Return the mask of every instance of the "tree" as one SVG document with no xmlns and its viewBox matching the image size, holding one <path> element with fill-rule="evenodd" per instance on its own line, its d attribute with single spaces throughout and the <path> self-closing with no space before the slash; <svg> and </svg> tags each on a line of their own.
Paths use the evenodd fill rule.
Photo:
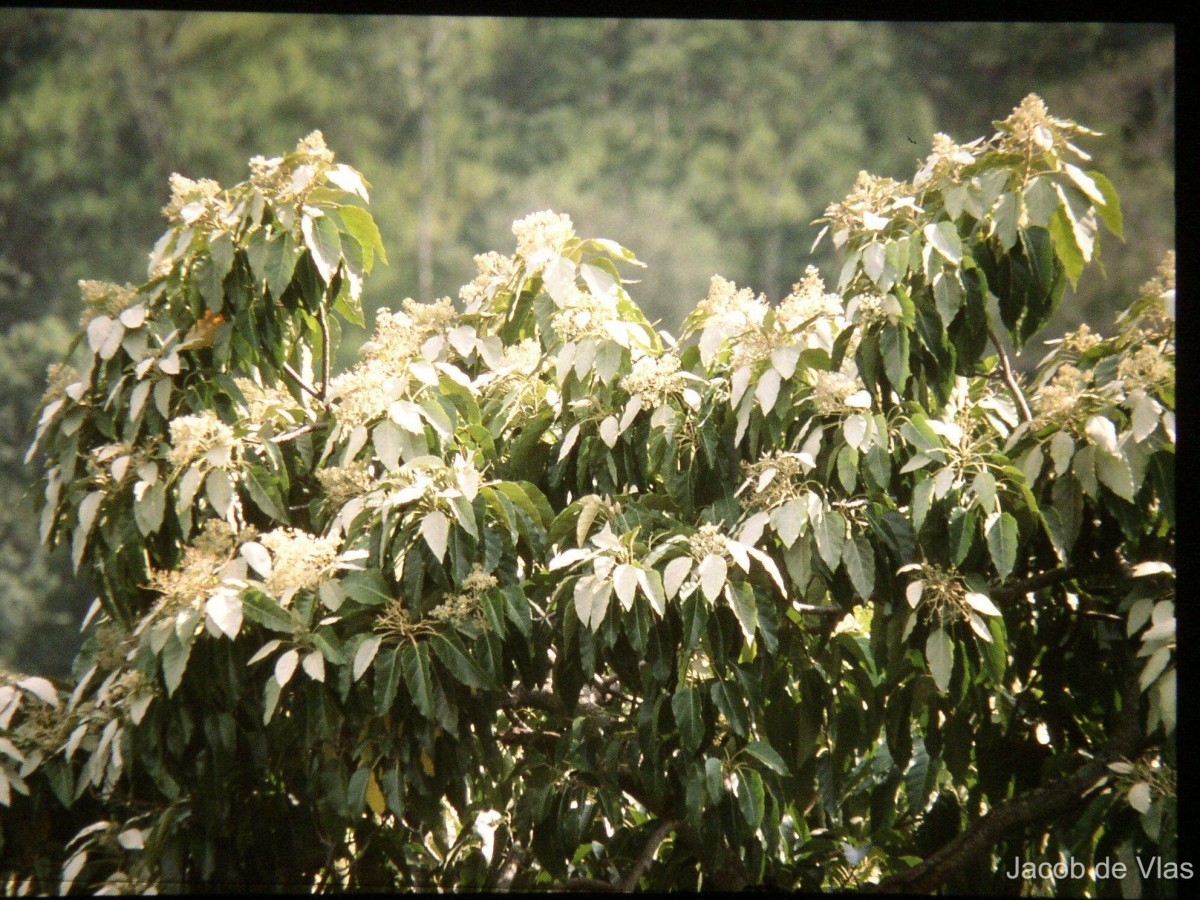
<svg viewBox="0 0 1200 900">
<path fill-rule="evenodd" d="M 515 223 L 516 254 L 477 256 L 479 276 L 450 301 L 382 310 L 358 364 L 332 374 L 339 320 L 358 321 L 362 282 L 385 251 L 367 210 L 368 184 L 312 134 L 283 158 L 252 160 L 250 179 L 229 189 L 173 176 L 169 220 L 143 285 L 86 284 L 85 368 L 56 377 L 41 407 L 35 450 L 45 455 L 44 537 L 66 544 L 100 591 L 71 686 L 13 673 L 0 688 L 1 866 L 11 890 L 253 887 L 740 887 L 1012 890 L 1000 861 L 1127 860 L 1144 851 L 1174 862 L 1174 277 L 1170 261 L 1125 311 L 1120 333 L 1106 339 L 1083 328 L 1058 340 L 1029 385 L 1014 372 L 1003 344 L 1027 345 L 1095 254 L 1100 226 L 1122 233 L 1121 205 L 1104 175 L 1078 167 L 1085 128 L 1053 116 L 1030 94 L 988 139 L 960 146 L 942 135 L 911 183 L 864 175 L 824 217 L 844 262 L 834 290 L 812 268 L 777 305 L 718 277 L 676 341 L 652 327 L 624 288 L 634 254 L 612 241 L 578 238 L 567 216 L 537 212 Z"/>
</svg>

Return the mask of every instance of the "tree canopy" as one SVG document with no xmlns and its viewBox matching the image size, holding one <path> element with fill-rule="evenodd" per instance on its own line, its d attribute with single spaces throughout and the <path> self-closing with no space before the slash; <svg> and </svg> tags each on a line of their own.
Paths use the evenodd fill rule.
<svg viewBox="0 0 1200 900">
<path fill-rule="evenodd" d="M 44 388 L 44 364 L 59 358 L 77 322 L 78 280 L 140 281 L 171 171 L 233 183 L 250 154 L 282 154 L 301 135 L 319 127 L 343 160 L 372 175 L 374 212 L 393 266 L 377 269 L 362 293 L 365 313 L 472 278 L 471 256 L 481 248 L 505 246 L 512 220 L 538 208 L 568 209 L 580 233 L 619 235 L 647 264 L 635 293 L 648 318 L 674 332 L 716 273 L 780 298 L 810 261 L 832 280 L 837 270 L 831 241 L 810 250 L 825 203 L 849 189 L 859 170 L 905 178 L 934 130 L 962 140 L 984 131 L 997 111 L 1032 89 L 1055 109 L 1105 132 L 1092 165 L 1108 174 L 1126 202 L 1126 241 L 1106 243 L 1103 265 L 1086 272 L 1046 329 L 1053 334 L 1084 322 L 1104 332 L 1173 242 L 1173 29 L 1165 24 L 824 22 L 335 16 L 7 8 L 0 11 L 0 369 L 0 440 L 8 502 L 0 512 L 0 664 L 58 677 L 68 672 L 92 586 L 72 576 L 69 552 L 38 553 L 36 522 L 21 513 L 36 492 L 34 468 L 19 463 L 34 433 L 28 409 Z M 336 362 L 349 366 L 366 333 L 349 326 Z M 1037 360 L 1036 350 L 1015 356 L 1014 368 L 1027 375 Z"/>
<path fill-rule="evenodd" d="M 387 255 L 367 205 L 372 187 L 313 132 L 284 157 L 251 159 L 249 179 L 229 187 L 172 175 L 168 219 L 142 284 L 83 283 L 82 369 L 56 368 L 40 409 L 35 448 L 45 469 L 42 536 L 65 545 L 99 591 L 70 685 L 13 673 L 0 688 L 0 869 L 10 891 L 244 888 L 743 888 L 1011 889 L 999 861 L 1123 858 L 1175 859 L 1174 260 L 1132 297 L 1112 338 L 1081 327 L 1061 337 L 1024 385 L 1007 352 L 1039 336 L 1066 290 L 1098 256 L 1101 230 L 1123 234 L 1123 211 L 1108 178 L 1087 166 L 1090 132 L 1029 95 L 986 137 L 962 145 L 941 133 L 911 181 L 860 174 L 850 194 L 823 215 L 840 273 L 830 285 L 811 267 L 777 303 L 717 276 L 676 337 L 650 323 L 630 294 L 638 258 L 613 240 L 579 237 L 569 217 L 543 210 L 514 222 L 515 254 L 483 253 L 459 297 L 380 310 L 356 364 L 334 365 L 342 323 L 362 323 L 363 282 Z M 1031 890 L 1088 886 L 1090 870 Z"/>
</svg>

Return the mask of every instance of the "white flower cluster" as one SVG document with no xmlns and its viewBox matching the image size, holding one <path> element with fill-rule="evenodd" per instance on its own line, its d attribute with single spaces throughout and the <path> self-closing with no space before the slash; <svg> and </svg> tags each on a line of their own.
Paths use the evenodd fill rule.
<svg viewBox="0 0 1200 900">
<path fill-rule="evenodd" d="M 853 321 L 860 322 L 865 327 L 877 324 L 888 323 L 895 324 L 900 318 L 902 314 L 902 308 L 899 302 L 893 295 L 860 294 L 850 299 L 847 310 L 848 314 Z"/>
<path fill-rule="evenodd" d="M 149 587 L 163 595 L 159 605 L 161 611 L 168 611 L 181 606 L 199 610 L 211 594 L 222 585 L 233 557 L 233 551 L 237 537 L 230 526 L 224 520 L 210 519 L 205 522 L 202 532 L 184 551 L 184 556 L 178 567 L 172 570 L 152 570 L 149 580 Z"/>
<path fill-rule="evenodd" d="M 214 412 L 206 410 L 194 415 L 182 416 L 172 420 L 169 426 L 171 438 L 168 459 L 173 467 L 180 469 L 204 453 L 211 466 L 229 469 L 241 444 L 230 427 L 219 419 Z"/>
<path fill-rule="evenodd" d="M 600 337 L 607 334 L 603 324 L 620 318 L 614 298 L 610 295 L 598 296 L 580 289 L 574 284 L 567 289 L 567 294 L 552 319 L 552 328 L 566 340 L 579 340 L 591 336 Z"/>
<path fill-rule="evenodd" d="M 700 527 L 698 531 L 689 538 L 689 548 L 693 557 L 698 560 L 702 560 L 711 555 L 724 557 L 729 539 L 722 532 L 719 525 L 711 524 L 706 524 Z"/>
<path fill-rule="evenodd" d="M 753 509 L 769 510 L 804 493 L 801 487 L 808 471 L 812 469 L 814 464 L 811 456 L 794 451 L 776 450 L 753 463 L 742 462 L 742 472 L 751 482 L 750 496 L 746 505 Z"/>
<path fill-rule="evenodd" d="M 138 295 L 136 286 L 128 283 L 121 285 L 108 282 L 92 280 L 79 280 L 78 286 L 86 308 L 81 319 L 81 326 L 85 327 L 91 319 L 99 315 L 115 317 L 135 302 Z"/>
<path fill-rule="evenodd" d="M 279 200 L 303 201 L 316 182 L 315 176 L 318 168 L 333 164 L 334 154 L 328 148 L 321 132 L 317 129 L 298 142 L 295 151 L 287 157 L 265 158 L 257 155 L 250 160 L 251 183 L 262 192 Z"/>
<path fill-rule="evenodd" d="M 429 339 L 445 335 L 457 315 L 449 299 L 444 298 L 432 304 L 422 304 L 410 299 L 404 301 L 403 310 L 394 313 L 382 307 L 377 313 L 376 328 L 373 338 L 362 346 L 362 358 L 353 368 L 332 380 L 329 394 L 336 405 L 339 420 L 350 425 L 363 424 L 386 413 L 391 403 L 402 395 L 407 387 L 409 362 L 424 355 Z M 441 351 L 440 347 L 430 348 L 436 357 Z"/>
<path fill-rule="evenodd" d="M 860 171 L 855 184 L 849 195 L 842 201 L 828 205 L 824 217 L 830 222 L 833 232 L 835 245 L 840 246 L 849 234 L 861 232 L 878 232 L 887 226 L 895 216 L 920 211 L 911 195 L 911 185 L 888 178 L 873 176 L 865 171 Z"/>
<path fill-rule="evenodd" d="M 484 303 L 491 300 L 499 288 L 510 282 L 517 270 L 517 266 L 514 259 L 493 251 L 483 254 L 479 254 L 474 257 L 477 273 L 476 277 L 469 283 L 460 289 L 459 295 L 464 304 L 466 313 L 478 313 Z"/>
<path fill-rule="evenodd" d="M 570 216 L 546 210 L 533 213 L 513 223 L 512 230 L 517 239 L 517 248 L 516 255 L 524 260 L 527 274 L 533 274 L 541 270 L 550 260 L 559 255 L 567 242 L 576 236 Z"/>
<path fill-rule="evenodd" d="M 368 464 L 364 462 L 358 462 L 345 466 L 317 469 L 316 476 L 329 503 L 334 507 L 340 507 L 349 500 L 366 493 L 374 487 L 375 481 L 371 476 Z"/>
<path fill-rule="evenodd" d="M 334 573 L 338 555 L 338 537 L 318 537 L 297 529 L 278 528 L 262 536 L 259 542 L 271 552 L 273 560 L 269 575 L 265 582 L 268 591 L 285 603 L 298 591 L 314 587 Z"/>
<path fill-rule="evenodd" d="M 540 342 L 537 338 L 527 338 L 506 347 L 496 368 L 496 372 L 507 373 L 519 373 L 523 375 L 529 375 L 535 373 L 543 358 L 543 352 Z"/>
<path fill-rule="evenodd" d="M 219 212 L 223 208 L 220 199 L 221 188 L 218 182 L 208 179 L 192 180 L 178 173 L 173 173 L 170 177 L 171 196 L 166 206 L 162 207 L 162 215 L 173 221 L 177 220 L 187 223 L 191 223 L 208 212 Z"/>
<path fill-rule="evenodd" d="M 806 269 L 803 279 L 792 286 L 792 292 L 782 300 L 776 314 L 776 320 L 784 330 L 802 339 L 807 347 L 819 347 L 830 350 L 837 335 L 846 325 L 844 305 L 840 296 L 826 290 L 824 282 L 816 268 L 810 265 Z"/>
<path fill-rule="evenodd" d="M 620 386 L 631 395 L 640 394 L 645 408 L 655 409 L 664 405 L 671 396 L 679 396 L 688 384 L 687 375 L 680 371 L 680 362 L 678 357 L 672 353 L 666 353 L 659 357 L 642 356 L 633 363 L 630 373 L 621 380 Z"/>
<path fill-rule="evenodd" d="M 842 372 L 831 372 L 817 371 L 814 375 L 812 398 L 820 415 L 841 415 L 870 406 L 870 399 L 861 380 Z"/>
<path fill-rule="evenodd" d="M 254 423 L 261 423 L 269 416 L 273 416 L 299 406 L 295 399 L 285 391 L 275 386 L 265 387 L 248 378 L 238 377 L 233 380 L 246 399 L 245 414 L 244 418 Z M 288 416 L 290 422 L 292 417 Z"/>
<path fill-rule="evenodd" d="M 1004 121 L 997 123 L 1000 130 L 994 138 L 1002 151 L 1024 155 L 1041 151 L 1050 151 L 1061 154 L 1065 150 L 1082 159 L 1091 158 L 1069 142 L 1068 137 L 1078 135 L 1096 136 L 1100 134 L 1072 121 L 1051 116 L 1043 100 L 1037 94 L 1028 94 Z"/>
<path fill-rule="evenodd" d="M 709 320 L 718 320 L 729 335 L 735 335 L 748 329 L 760 327 L 769 308 L 764 295 L 760 294 L 756 296 L 750 288 L 737 289 L 736 284 L 718 275 L 714 275 L 711 280 L 707 297 L 697 306 L 697 310 Z"/>
<path fill-rule="evenodd" d="M 1078 426 L 1096 405 L 1104 402 L 1104 398 L 1093 390 L 1094 373 L 1090 370 L 1084 371 L 1069 363 L 1058 365 L 1051 378 L 1038 388 L 1032 400 L 1032 406 L 1035 413 L 1034 428 L 1039 429 L 1052 425 L 1064 429 Z"/>
<path fill-rule="evenodd" d="M 932 150 L 921 169 L 915 175 L 913 181 L 914 189 L 921 190 L 937 181 L 946 180 L 957 183 L 962 170 L 976 161 L 975 152 L 983 139 L 978 139 L 965 145 L 959 145 L 948 136 L 942 133 L 938 133 L 933 136 Z"/>
</svg>

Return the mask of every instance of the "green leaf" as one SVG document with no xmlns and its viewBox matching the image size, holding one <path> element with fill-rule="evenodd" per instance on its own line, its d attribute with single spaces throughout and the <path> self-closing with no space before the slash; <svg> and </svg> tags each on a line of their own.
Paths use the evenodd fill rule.
<svg viewBox="0 0 1200 900">
<path fill-rule="evenodd" d="M 858 455 L 853 446 L 847 445 L 842 447 L 837 456 L 837 472 L 839 481 L 848 494 L 853 494 L 857 482 L 858 472 L 857 468 L 858 462 Z"/>
<path fill-rule="evenodd" d="M 295 243 L 289 234 L 285 233 L 279 237 L 268 242 L 265 265 L 267 286 L 273 297 L 279 298 L 287 288 L 292 278 L 296 264 L 302 251 Z"/>
<path fill-rule="evenodd" d="M 864 599 L 870 599 L 874 590 L 875 572 L 875 555 L 871 543 L 865 535 L 857 534 L 850 539 L 844 542 L 842 550 L 842 561 L 858 594 Z"/>
<path fill-rule="evenodd" d="M 328 284 L 332 282 L 341 258 L 341 241 L 337 227 L 330 217 L 324 215 L 314 218 L 305 214 L 302 220 L 302 230 L 307 247 L 312 254 L 313 260 L 322 279 Z"/>
<path fill-rule="evenodd" d="M 986 537 L 990 555 L 1001 578 L 1007 578 L 1015 565 L 1018 543 L 1018 523 L 1012 515 L 1006 512 L 994 513 L 988 517 L 986 527 Z"/>
<path fill-rule="evenodd" d="M 172 696 L 179 686 L 188 664 L 193 642 L 181 642 L 176 634 L 172 632 L 162 650 L 161 665 L 168 696 Z"/>
<path fill-rule="evenodd" d="M 960 565 L 966 558 L 970 551 L 973 544 L 975 535 L 976 515 L 974 511 L 957 508 L 951 514 L 949 525 L 949 530 L 951 558 L 955 565 Z"/>
<path fill-rule="evenodd" d="M 783 759 L 777 751 L 768 744 L 760 741 L 751 741 L 743 748 L 745 752 L 761 762 L 773 771 L 782 776 L 788 777 L 790 773 Z"/>
<path fill-rule="evenodd" d="M 1099 189 L 1104 198 L 1104 203 L 1095 205 L 1096 210 L 1101 219 L 1110 230 L 1119 237 L 1123 239 L 1123 217 L 1119 198 L 1116 191 L 1107 177 L 1095 170 L 1090 170 L 1088 174 Z"/>
<path fill-rule="evenodd" d="M 162 482 L 156 482 L 144 491 L 141 498 L 134 503 L 133 510 L 135 522 L 142 535 L 148 535 L 157 532 L 162 523 L 165 510 L 165 490 Z"/>
<path fill-rule="evenodd" d="M 749 724 L 744 703 L 739 690 L 735 684 L 720 680 L 713 680 L 710 690 L 710 694 L 719 711 L 725 718 L 734 732 L 740 737 L 747 737 Z"/>
<path fill-rule="evenodd" d="M 1001 616 L 987 618 L 987 626 L 992 636 L 992 642 L 982 642 L 983 660 L 986 672 L 993 683 L 1001 685 L 1005 684 L 1005 677 L 1007 665 L 1007 633 L 1005 623 Z"/>
<path fill-rule="evenodd" d="M 369 569 L 361 571 L 352 572 L 341 581 L 341 586 L 348 597 L 362 604 L 370 606 L 381 605 L 392 599 L 390 590 L 381 572 L 377 569 Z"/>
<path fill-rule="evenodd" d="M 364 272 L 369 273 L 373 265 L 373 257 L 376 253 L 384 264 L 388 264 L 385 249 L 379 229 L 370 213 L 359 207 L 346 205 L 340 208 L 338 213 L 348 233 L 362 247 L 364 260 Z"/>
<path fill-rule="evenodd" d="M 368 782 L 371 773 L 369 767 L 364 767 L 355 771 L 349 780 L 346 797 L 346 806 L 348 814 L 352 817 L 362 816 L 365 808 Z"/>
<path fill-rule="evenodd" d="M 1095 452 L 1095 472 L 1098 479 L 1115 494 L 1125 500 L 1132 502 L 1134 498 L 1135 490 L 1131 469 L 1127 461 L 1124 457 L 1103 452 Z"/>
<path fill-rule="evenodd" d="M 415 706 L 421 714 L 431 719 L 435 716 L 433 698 L 432 677 L 427 645 L 423 644 L 407 645 L 401 650 L 401 665 L 404 681 Z"/>
<path fill-rule="evenodd" d="M 845 521 L 841 514 L 829 509 L 815 524 L 815 536 L 819 555 L 831 572 L 836 569 L 841 559 L 845 537 Z"/>
<path fill-rule="evenodd" d="M 961 262 L 963 254 L 961 241 L 954 223 L 946 220 L 938 223 L 927 225 L 924 230 L 924 235 L 927 241 L 943 256 L 949 261 L 956 265 Z"/>
<path fill-rule="evenodd" d="M 679 731 L 681 743 L 685 750 L 693 753 L 699 748 L 704 732 L 704 724 L 702 713 L 701 697 L 698 688 L 688 685 L 679 689 L 672 697 L 671 706 Z"/>
<path fill-rule="evenodd" d="M 765 809 L 765 794 L 762 779 L 758 772 L 752 769 L 743 769 L 738 774 L 737 799 L 739 808 L 751 829 L 756 829 L 761 825 Z"/>
<path fill-rule="evenodd" d="M 1064 267 L 1073 288 L 1077 285 L 1078 279 L 1084 267 L 1084 257 L 1076 241 L 1072 224 L 1066 212 L 1060 207 L 1055 209 L 1050 218 L 1049 229 L 1055 252 Z"/>
<path fill-rule="evenodd" d="M 1010 251 L 1016 241 L 1019 215 L 1020 211 L 1018 194 L 1014 192 L 1004 193 L 993 213 L 993 219 L 996 235 L 1003 250 Z"/>
<path fill-rule="evenodd" d="M 903 396 L 910 372 L 909 365 L 910 339 L 907 329 L 899 325 L 885 325 L 879 334 L 879 349 L 883 359 L 884 370 L 889 382 L 898 395 Z"/>
<path fill-rule="evenodd" d="M 709 796 L 713 803 L 717 803 L 722 799 L 724 792 L 724 778 L 721 760 L 715 757 L 708 757 L 704 763 L 706 787 Z"/>
<path fill-rule="evenodd" d="M 934 484 L 933 478 L 927 477 L 917 483 L 913 490 L 911 509 L 914 531 L 919 532 L 926 518 L 932 503 Z"/>
<path fill-rule="evenodd" d="M 346 657 L 341 645 L 332 629 L 328 627 L 323 627 L 311 633 L 309 637 L 314 647 L 322 653 L 326 660 L 335 665 L 341 665 L 345 663 Z"/>
<path fill-rule="evenodd" d="M 300 624 L 297 618 L 282 607 L 272 598 L 256 590 L 247 590 L 242 595 L 244 616 L 272 630 L 288 634 L 292 634 Z"/>
<path fill-rule="evenodd" d="M 437 634 L 430 641 L 434 653 L 455 679 L 464 685 L 481 690 L 497 690 L 498 686 L 476 663 L 465 654 L 456 641 L 442 634 Z"/>
<path fill-rule="evenodd" d="M 697 569 L 704 597 L 710 602 L 714 602 L 720 594 L 727 577 L 727 564 L 724 558 L 715 554 L 710 554 L 703 559 Z"/>
<path fill-rule="evenodd" d="M 755 631 L 758 623 L 758 612 L 753 589 L 750 584 L 743 582 L 730 582 L 728 594 L 731 608 L 740 626 L 747 644 L 753 644 Z"/>
<path fill-rule="evenodd" d="M 252 467 L 243 470 L 242 484 L 246 487 L 251 499 L 261 510 L 275 521 L 287 524 L 290 520 L 283 507 L 272 495 L 271 489 L 275 486 L 261 470 Z"/>
<path fill-rule="evenodd" d="M 376 713 L 382 716 L 390 709 L 395 700 L 401 676 L 401 666 L 400 662 L 401 648 L 397 647 L 386 650 L 380 655 L 374 667 L 375 671 L 374 696 Z"/>
<path fill-rule="evenodd" d="M 930 634 L 926 642 L 925 655 L 929 670 L 939 691 L 944 694 L 948 689 L 953 668 L 954 656 L 954 649 L 952 641 L 948 634 L 939 627 Z"/>
</svg>

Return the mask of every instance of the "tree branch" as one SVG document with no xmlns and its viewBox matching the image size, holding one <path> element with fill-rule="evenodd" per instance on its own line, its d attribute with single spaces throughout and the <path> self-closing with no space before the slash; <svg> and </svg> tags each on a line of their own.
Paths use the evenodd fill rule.
<svg viewBox="0 0 1200 900">
<path fill-rule="evenodd" d="M 277 444 L 287 442 L 303 435 L 314 431 L 321 427 L 319 423 L 310 423 L 279 435 L 272 440 Z"/>
<path fill-rule="evenodd" d="M 507 745 L 526 746 L 536 747 L 551 754 L 556 748 L 557 742 L 561 737 L 560 733 L 552 731 L 536 731 L 532 729 L 518 727 L 510 730 L 496 733 L 496 738 L 499 742 Z"/>
<path fill-rule="evenodd" d="M 562 883 L 560 886 L 564 891 L 588 891 L 613 892 L 619 889 L 607 881 L 590 878 L 574 878 Z"/>
<path fill-rule="evenodd" d="M 797 603 L 793 603 L 792 608 L 797 610 L 801 615 L 814 615 L 835 617 L 839 619 L 848 614 L 847 611 L 837 606 L 823 606 Z"/>
<path fill-rule="evenodd" d="M 1033 422 L 1033 416 L 1014 373 L 1007 353 L 994 331 L 989 325 L 988 332 L 992 342 L 998 352 L 1001 364 L 1004 379 L 1018 407 L 1024 422 Z"/>
<path fill-rule="evenodd" d="M 323 406 L 327 406 L 323 393 L 319 391 L 300 375 L 290 364 L 285 361 L 282 365 L 284 372 L 295 381 L 298 386 L 304 391 L 319 401 Z"/>
<path fill-rule="evenodd" d="M 1111 740 L 1092 758 L 1069 775 L 1007 801 L 997 806 L 918 865 L 883 880 L 875 889 L 880 892 L 932 893 L 957 872 L 1000 842 L 1032 825 L 1048 822 L 1074 809 L 1090 792 L 1111 775 L 1107 763 L 1135 754 L 1141 742 L 1140 715 L 1140 690 L 1136 676 L 1131 674 L 1122 689 L 1119 719 Z"/>
<path fill-rule="evenodd" d="M 1023 580 L 1003 583 L 990 589 L 990 595 L 993 600 L 1015 599 L 1028 593 L 1073 579 L 1083 574 L 1082 567 L 1072 565 L 1038 574 Z"/>
<path fill-rule="evenodd" d="M 578 715 L 584 716 L 602 727 L 609 727 L 620 722 L 619 718 L 596 704 L 585 701 L 579 701 L 573 710 L 568 709 L 561 699 L 551 691 L 543 690 L 532 691 L 519 684 L 500 705 L 511 707 L 526 707 L 538 709 L 555 716 L 572 718 Z"/>
<path fill-rule="evenodd" d="M 650 836 L 630 871 L 620 883 L 620 890 L 628 892 L 635 890 L 642 876 L 649 867 L 658 848 L 665 839 L 675 828 L 677 824 L 674 820 L 663 820 Z"/>
<path fill-rule="evenodd" d="M 317 310 L 317 318 L 322 338 L 322 380 L 320 385 L 318 399 L 325 403 L 330 378 L 331 368 L 330 350 L 331 346 L 330 333 L 324 303 L 320 303 Z"/>
</svg>

